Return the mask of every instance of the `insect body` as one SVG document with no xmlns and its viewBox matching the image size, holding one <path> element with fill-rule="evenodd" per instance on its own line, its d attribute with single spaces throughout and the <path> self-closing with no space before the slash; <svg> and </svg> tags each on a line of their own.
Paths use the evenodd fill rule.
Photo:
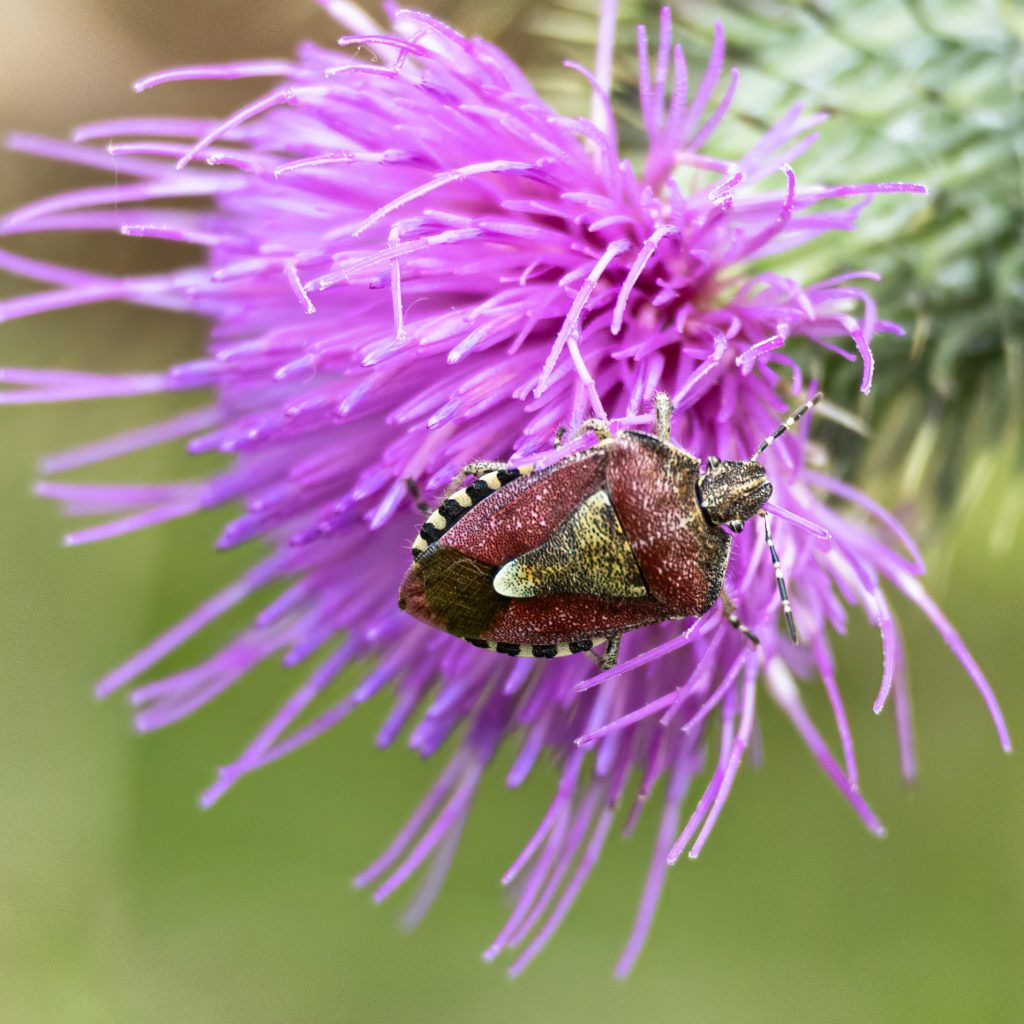
<svg viewBox="0 0 1024 1024">
<path fill-rule="evenodd" d="M 422 621 L 483 647 L 510 655 L 547 658 L 582 652 L 608 642 L 602 665 L 614 664 L 621 633 L 659 621 L 704 615 L 721 595 L 728 620 L 756 643 L 756 639 L 740 622 L 723 586 L 733 536 L 769 499 L 773 489 L 757 457 L 821 398 L 820 393 L 798 409 L 746 461 L 724 461 L 710 456 L 702 473 L 700 460 L 669 442 L 670 408 L 666 394 L 657 395 L 657 434 L 625 430 L 613 436 L 602 421 L 587 421 L 582 430 L 595 432 L 599 442 L 540 471 L 491 463 L 470 464 L 463 475 L 476 475 L 474 483 L 451 494 L 425 522 L 412 546 L 413 560 L 400 589 L 399 607 Z M 765 516 L 765 529 L 788 627 L 797 640 L 786 588 Z"/>
</svg>

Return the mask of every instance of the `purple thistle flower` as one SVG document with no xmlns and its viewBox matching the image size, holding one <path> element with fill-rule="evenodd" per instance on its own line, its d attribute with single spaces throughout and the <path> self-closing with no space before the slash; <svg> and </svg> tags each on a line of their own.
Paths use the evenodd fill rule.
<svg viewBox="0 0 1024 1024">
<path fill-rule="evenodd" d="M 212 322 L 207 356 L 157 374 L 5 369 L 2 405 L 194 390 L 210 400 L 180 416 L 49 458 L 45 470 L 55 474 L 160 443 L 186 441 L 190 453 L 231 453 L 231 467 L 198 481 L 157 484 L 40 484 L 72 514 L 113 517 L 69 534 L 69 545 L 102 540 L 227 503 L 243 505 L 218 542 L 224 548 L 260 539 L 270 552 L 239 579 L 100 681 L 101 695 L 129 686 L 140 730 L 164 727 L 216 698 L 268 657 L 292 667 L 320 658 L 273 717 L 201 797 L 208 807 L 238 780 L 317 738 L 385 688 L 394 704 L 377 740 L 383 747 L 401 735 L 422 756 L 449 749 L 441 775 L 387 851 L 356 880 L 381 900 L 426 868 L 410 917 L 421 916 L 442 883 L 482 774 L 503 742 L 518 745 L 507 785 L 519 786 L 547 753 L 560 773 L 549 808 L 502 881 L 514 886 L 510 916 L 484 956 L 519 951 L 509 970 L 518 974 L 552 936 L 590 873 L 617 818 L 629 832 L 660 784 L 661 818 L 637 917 L 616 972 L 628 973 L 643 945 L 670 863 L 703 850 L 753 736 L 759 687 L 782 708 L 829 777 L 873 833 L 884 829 L 860 793 L 854 751 L 828 639 L 856 605 L 882 632 L 880 711 L 892 695 L 905 775 L 915 774 L 903 651 L 884 587 L 906 594 L 932 621 L 981 692 L 1006 750 L 1010 739 L 994 696 L 976 663 L 921 584 L 922 557 L 897 520 L 856 489 L 827 475 L 827 453 L 809 438 L 809 416 L 767 453 L 776 536 L 805 643 L 794 647 L 782 626 L 772 566 L 756 529 L 735 538 L 726 585 L 762 646 L 754 648 L 714 609 L 696 622 L 662 624 L 625 635 L 619 666 L 596 674 L 586 657 L 510 662 L 400 614 L 395 601 L 418 524 L 406 480 L 433 494 L 476 458 L 549 464 L 589 441 L 554 448 L 555 431 L 595 415 L 618 427 L 649 427 L 656 390 L 672 396 L 675 442 L 703 457 L 746 458 L 812 384 L 786 348 L 797 336 L 863 367 L 862 391 L 870 389 L 874 336 L 901 329 L 879 318 L 858 273 L 802 285 L 765 259 L 834 230 L 849 231 L 874 194 L 924 190 L 904 183 L 798 186 L 791 164 L 814 142 L 821 117 L 788 110 L 740 160 L 721 160 L 705 152 L 738 84 L 735 69 L 717 101 L 725 44 L 719 26 L 707 68 L 689 96 L 686 63 L 665 10 L 653 65 L 644 28 L 639 28 L 639 105 L 649 146 L 637 164 L 621 157 L 610 100 L 614 3 L 606 3 L 595 76 L 591 119 L 562 117 L 541 101 L 508 56 L 419 12 L 394 11 L 388 31 L 342 0 L 319 0 L 346 27 L 340 51 L 304 44 L 293 59 L 186 68 L 147 77 L 137 90 L 176 80 L 271 76 L 281 83 L 225 121 L 139 116 L 82 127 L 71 144 L 16 134 L 15 149 L 118 172 L 118 182 L 46 198 L 7 215 L 3 233 L 105 229 L 202 247 L 205 257 L 189 270 L 118 278 L 0 252 L 0 266 L 51 287 L 0 304 L 0 320 L 112 299 L 202 315 Z M 170 676 L 149 678 L 162 659 L 253 593 L 286 584 L 250 625 L 208 660 Z M 837 759 L 802 704 L 800 683 L 820 679 L 829 696 L 842 754 Z M 374 666 L 351 692 L 337 694 L 339 673 L 365 658 Z M 694 802 L 687 797 L 709 760 L 711 772 Z M 207 197 L 203 212 L 172 200 Z"/>
</svg>

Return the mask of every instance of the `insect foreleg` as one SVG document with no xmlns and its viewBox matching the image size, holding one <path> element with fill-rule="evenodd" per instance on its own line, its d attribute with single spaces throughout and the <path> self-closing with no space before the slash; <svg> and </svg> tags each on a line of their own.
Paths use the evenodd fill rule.
<svg viewBox="0 0 1024 1024">
<path fill-rule="evenodd" d="M 721 601 L 723 614 L 729 623 L 741 633 L 745 636 L 755 645 L 759 645 L 759 639 L 751 630 L 742 623 L 738 617 L 736 606 L 725 590 L 723 589 L 721 596 Z"/>
<path fill-rule="evenodd" d="M 769 549 L 777 584 L 778 591 L 784 614 L 785 620 L 790 637 L 794 645 L 799 643 L 798 635 L 780 559 L 776 550 L 771 533 L 767 514 L 762 511 L 758 514 L 763 518 L 765 529 L 765 539 Z"/>
</svg>

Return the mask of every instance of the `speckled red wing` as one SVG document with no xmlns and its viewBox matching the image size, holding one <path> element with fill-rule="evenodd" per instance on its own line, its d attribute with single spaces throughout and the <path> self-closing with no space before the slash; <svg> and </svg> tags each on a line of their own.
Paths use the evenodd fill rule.
<svg viewBox="0 0 1024 1024">
<path fill-rule="evenodd" d="M 696 489 L 700 463 L 693 456 L 646 433 L 623 432 L 609 449 L 606 478 L 610 496 L 651 595 L 667 609 L 664 617 L 701 616 L 712 606 L 720 593 L 731 546 L 731 534 L 708 522 L 700 508 Z"/>
<path fill-rule="evenodd" d="M 444 547 L 456 550 L 491 567 L 498 567 L 516 557 L 541 545 L 562 522 L 584 501 L 604 486 L 608 448 L 599 446 L 587 450 L 543 470 L 518 477 L 492 493 L 449 528 L 438 542 Z"/>
</svg>

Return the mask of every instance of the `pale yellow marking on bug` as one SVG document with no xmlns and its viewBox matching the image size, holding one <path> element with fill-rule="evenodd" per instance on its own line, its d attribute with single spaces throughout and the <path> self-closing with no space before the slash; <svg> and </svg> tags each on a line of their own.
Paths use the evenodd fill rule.
<svg viewBox="0 0 1024 1024">
<path fill-rule="evenodd" d="M 605 597 L 645 597 L 648 591 L 607 492 L 600 490 L 580 504 L 576 510 L 544 543 L 505 564 L 494 577 L 494 589 L 503 596 L 520 599 L 555 594 L 586 594 Z"/>
<path fill-rule="evenodd" d="M 575 653 L 587 653 L 585 652 L 573 652 L 568 642 L 561 642 L 556 645 L 556 652 L 555 657 L 569 656 Z M 547 658 L 538 658 L 532 652 L 532 645 L 528 644 L 522 644 L 518 657 L 522 657 L 537 658 L 537 660 L 551 660 Z M 602 644 L 606 642 L 606 638 L 601 637 L 591 639 L 592 647 Z"/>
<path fill-rule="evenodd" d="M 555 657 L 569 656 L 575 653 L 587 653 L 585 652 L 572 652 L 569 642 L 561 642 L 556 645 L 556 652 Z M 520 644 L 520 651 L 517 657 L 524 658 L 537 658 L 537 660 L 551 660 L 546 658 L 538 658 L 532 652 L 533 644 Z M 591 640 L 592 648 L 606 643 L 608 638 L 602 637 L 596 637 Z M 485 641 L 488 649 L 492 651 L 497 651 L 499 645 L 494 641 Z"/>
</svg>

